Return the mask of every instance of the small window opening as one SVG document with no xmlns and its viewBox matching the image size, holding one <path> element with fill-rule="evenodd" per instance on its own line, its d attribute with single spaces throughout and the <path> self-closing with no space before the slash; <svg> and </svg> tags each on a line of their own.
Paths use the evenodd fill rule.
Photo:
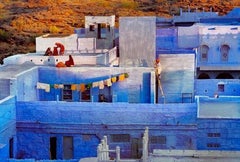
<svg viewBox="0 0 240 162">
<path fill-rule="evenodd" d="M 208 30 L 216 30 L 216 28 L 214 27 L 210 27 L 212 28 L 208 28 Z"/>
<path fill-rule="evenodd" d="M 83 92 L 81 94 L 81 101 L 88 102 L 92 101 L 91 100 L 91 94 L 90 87 L 87 86 Z"/>
<path fill-rule="evenodd" d="M 218 84 L 218 92 L 224 92 L 224 84 Z"/>
<path fill-rule="evenodd" d="M 200 48 L 201 61 L 207 61 L 208 59 L 208 55 L 209 47 L 206 45 L 202 45 Z"/>
<path fill-rule="evenodd" d="M 218 143 L 207 143 L 207 147 L 210 148 L 219 148 L 220 146 L 220 144 Z"/>
<path fill-rule="evenodd" d="M 73 99 L 71 85 L 64 85 L 64 87 L 62 91 L 62 100 L 67 101 L 71 101 Z"/>
<path fill-rule="evenodd" d="M 150 142 L 153 144 L 166 144 L 166 136 L 153 136 L 150 138 Z"/>
<path fill-rule="evenodd" d="M 228 61 L 229 52 L 230 48 L 229 46 L 225 44 L 226 45 L 222 45 L 220 50 L 221 52 L 221 60 L 224 61 Z"/>
<path fill-rule="evenodd" d="M 207 136 L 210 137 L 214 137 L 212 138 L 216 137 L 220 137 L 222 135 L 219 133 L 208 133 Z"/>
<path fill-rule="evenodd" d="M 89 27 L 89 31 L 95 31 L 95 25 L 90 25 Z"/>
<path fill-rule="evenodd" d="M 110 32 L 110 24 L 105 25 L 107 26 L 108 32 Z"/>
<path fill-rule="evenodd" d="M 111 141 L 112 142 L 130 142 L 130 135 L 128 134 L 114 134 L 110 135 L 111 139 L 110 137 Z"/>
</svg>

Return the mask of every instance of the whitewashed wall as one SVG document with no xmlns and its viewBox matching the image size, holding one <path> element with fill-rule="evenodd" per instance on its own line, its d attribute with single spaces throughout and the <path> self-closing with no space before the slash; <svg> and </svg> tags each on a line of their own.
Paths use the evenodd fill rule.
<svg viewBox="0 0 240 162">
<path fill-rule="evenodd" d="M 56 42 L 61 43 L 65 46 L 65 50 L 77 50 L 77 34 L 72 34 L 72 35 L 61 37 L 50 37 L 47 35 L 41 36 L 36 38 L 36 53 L 44 53 L 48 47 L 51 47 L 53 51 L 53 47 L 54 47 Z"/>
<path fill-rule="evenodd" d="M 145 67 L 153 67 L 154 59 L 155 61 L 156 45 L 156 17 L 122 17 L 120 18 L 120 22 L 119 35 L 120 35 L 119 39 L 120 47 L 119 45 L 120 55 L 120 66 L 124 66 L 129 67 L 133 66 L 138 67 L 140 66 Z"/>
</svg>

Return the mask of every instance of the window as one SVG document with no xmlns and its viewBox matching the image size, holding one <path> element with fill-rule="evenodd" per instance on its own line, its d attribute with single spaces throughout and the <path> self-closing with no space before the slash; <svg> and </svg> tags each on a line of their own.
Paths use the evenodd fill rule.
<svg viewBox="0 0 240 162">
<path fill-rule="evenodd" d="M 64 85 L 64 87 L 62 93 L 62 100 L 65 101 L 71 101 L 72 99 L 72 94 L 71 85 Z"/>
<path fill-rule="evenodd" d="M 90 25 L 89 27 L 89 31 L 95 31 L 95 25 Z"/>
<path fill-rule="evenodd" d="M 209 75 L 205 73 L 201 73 L 198 77 L 198 79 L 210 79 Z"/>
<path fill-rule="evenodd" d="M 219 148 L 220 146 L 220 144 L 218 143 L 207 143 L 207 147 L 210 148 Z"/>
<path fill-rule="evenodd" d="M 153 144 L 166 144 L 166 136 L 154 136 L 150 137 L 150 142 Z"/>
<path fill-rule="evenodd" d="M 57 159 L 56 154 L 57 156 L 57 138 L 55 137 L 50 137 L 50 159 L 52 160 Z"/>
<path fill-rule="evenodd" d="M 221 73 L 215 78 L 218 79 L 234 79 L 232 75 L 229 73 Z"/>
<path fill-rule="evenodd" d="M 208 59 L 208 55 L 209 47 L 206 45 L 202 45 L 200 48 L 201 61 L 207 61 Z"/>
<path fill-rule="evenodd" d="M 218 84 L 218 92 L 224 92 L 224 84 Z"/>
<path fill-rule="evenodd" d="M 91 139 L 91 135 L 89 134 L 83 134 L 82 137 L 84 141 L 90 141 Z"/>
<path fill-rule="evenodd" d="M 91 100 L 91 94 L 90 87 L 87 86 L 85 90 L 85 92 L 84 90 L 81 94 L 81 101 L 86 102 L 90 102 Z"/>
<path fill-rule="evenodd" d="M 229 52 L 230 48 L 228 45 L 224 44 L 225 45 L 222 45 L 220 49 L 221 55 L 221 60 L 224 61 L 228 61 Z"/>
<path fill-rule="evenodd" d="M 219 133 L 208 133 L 207 136 L 210 137 L 220 137 L 222 135 Z"/>
<path fill-rule="evenodd" d="M 97 97 L 99 97 L 98 101 L 101 102 L 112 102 L 111 87 L 105 86 L 104 85 L 104 89 L 99 89 L 99 96 Z"/>
<path fill-rule="evenodd" d="M 114 134 L 110 135 L 111 142 L 130 142 L 130 135 L 128 134 Z"/>
</svg>

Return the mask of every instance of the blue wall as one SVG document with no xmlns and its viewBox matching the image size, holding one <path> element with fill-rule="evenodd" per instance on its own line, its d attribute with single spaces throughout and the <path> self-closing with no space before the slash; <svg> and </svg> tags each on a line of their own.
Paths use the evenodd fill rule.
<svg viewBox="0 0 240 162">
<path fill-rule="evenodd" d="M 63 159 L 62 141 L 64 136 L 72 136 L 74 143 L 74 159 L 91 156 L 96 156 L 96 148 L 100 141 L 104 135 L 110 136 L 112 134 L 130 134 L 131 138 L 141 139 L 142 135 L 146 126 L 149 126 L 152 134 L 153 135 L 167 136 L 167 144 L 159 146 L 165 148 L 179 148 L 191 149 L 196 148 L 195 134 L 196 128 L 193 123 L 196 123 L 196 104 L 170 104 L 162 105 L 146 104 L 108 103 L 97 103 L 69 102 L 53 102 L 17 102 L 17 121 L 18 155 L 24 158 L 31 158 L 40 159 L 49 158 L 49 141 L 50 137 L 56 137 L 58 145 L 57 150 L 57 159 Z M 114 149 L 117 144 L 122 148 L 122 157 L 131 157 L 132 140 L 126 143 L 118 143 L 110 142 L 110 148 Z M 159 145 L 152 144 L 151 149 L 157 148 Z M 186 139 L 185 142 L 179 139 Z M 34 145 L 31 144 L 34 140 Z"/>
<path fill-rule="evenodd" d="M 222 65 L 227 66 L 225 67 L 236 65 L 234 66 L 238 66 L 240 58 L 239 53 L 240 49 L 239 48 L 240 41 L 239 37 L 239 33 L 238 33 L 233 30 L 230 29 L 235 27 L 231 26 L 227 26 L 223 27 L 215 26 L 209 26 L 210 29 L 211 28 L 216 28 L 216 30 L 211 30 L 209 29 L 208 33 L 203 33 L 205 34 L 200 35 L 200 45 L 206 45 L 209 47 L 208 56 L 208 61 L 201 61 L 201 57 L 200 53 L 197 56 L 198 61 L 197 63 L 197 67 L 209 65 L 210 66 L 216 66 L 218 67 Z M 230 48 L 229 52 L 228 59 L 227 61 L 222 61 L 221 56 L 221 45 L 225 45 L 224 44 L 229 46 Z M 208 28 L 208 27 L 205 27 L 205 29 Z M 223 31 L 225 31 L 224 35 Z M 200 51 L 200 47 L 198 50 Z"/>
<path fill-rule="evenodd" d="M 37 93 L 36 84 L 38 80 L 38 67 L 37 67 L 30 69 L 17 75 L 16 78 L 17 79 L 11 79 L 10 87 L 11 91 L 11 95 L 16 95 L 17 100 L 20 101 L 33 101 L 38 99 Z"/>
<path fill-rule="evenodd" d="M 206 96 L 214 97 L 214 94 L 218 94 L 219 96 L 223 95 L 224 96 L 230 95 L 231 96 L 239 96 L 240 94 L 240 81 L 235 79 L 197 79 L 199 80 L 195 80 L 195 95 Z M 224 92 L 219 91 L 218 88 L 218 84 L 224 84 Z"/>
<path fill-rule="evenodd" d="M 100 68 L 102 69 L 92 67 L 86 68 L 64 68 L 59 69 L 46 67 L 40 67 L 39 70 L 39 78 L 39 82 L 46 83 L 51 85 L 58 84 L 79 84 L 83 83 L 85 84 L 92 83 L 98 81 L 105 80 L 113 76 L 117 76 L 123 73 L 128 73 L 130 78 L 127 78 L 123 81 L 119 81 L 112 84 L 111 88 L 111 94 L 115 97 L 112 102 L 123 102 L 146 103 L 150 103 L 152 99 L 144 96 L 148 96 L 155 97 L 150 95 L 150 77 L 151 79 L 150 72 L 154 70 L 151 68 Z M 51 87 L 50 93 L 40 89 L 38 91 L 39 99 L 42 101 L 57 101 L 57 95 L 61 101 L 62 90 Z M 99 89 L 100 88 L 96 87 L 91 89 L 91 95 L 93 98 L 93 102 L 98 102 Z M 73 97 L 73 101 L 79 101 L 81 93 L 78 91 L 74 91 Z"/>
<path fill-rule="evenodd" d="M 16 101 L 15 97 L 11 97 L 11 96 L 4 99 L 0 100 L 0 147 L 0 161 L 2 161 L 10 157 L 9 150 L 9 141 L 12 137 L 14 142 L 13 145 L 14 149 L 13 150 L 13 157 L 16 151 L 15 143 L 16 141 L 16 112 L 15 101 Z"/>
<path fill-rule="evenodd" d="M 197 141 L 197 149 L 203 150 L 201 149 L 214 150 L 239 150 L 240 148 L 240 121 L 235 119 L 236 120 L 230 119 L 198 119 L 197 124 L 198 122 Z"/>
</svg>

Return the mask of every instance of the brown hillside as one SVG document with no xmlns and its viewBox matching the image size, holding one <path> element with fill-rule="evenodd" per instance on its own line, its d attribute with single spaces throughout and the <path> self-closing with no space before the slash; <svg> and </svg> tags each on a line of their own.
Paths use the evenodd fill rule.
<svg viewBox="0 0 240 162">
<path fill-rule="evenodd" d="M 179 0 L 181 1 L 173 0 L 13 0 L 15 1 L 7 0 L 1 0 L 0 5 L 0 60 L 7 56 L 19 53 L 35 52 L 35 37 L 47 33 L 73 33 L 74 28 L 84 27 L 84 15 L 116 15 L 117 21 L 120 16 L 156 16 L 169 17 L 174 14 L 178 14 L 180 8 L 187 9 L 189 5 L 191 10 L 208 10 L 212 7 L 213 11 L 218 12 L 223 15 L 230 11 L 233 8 L 240 5 L 239 0 Z"/>
</svg>

